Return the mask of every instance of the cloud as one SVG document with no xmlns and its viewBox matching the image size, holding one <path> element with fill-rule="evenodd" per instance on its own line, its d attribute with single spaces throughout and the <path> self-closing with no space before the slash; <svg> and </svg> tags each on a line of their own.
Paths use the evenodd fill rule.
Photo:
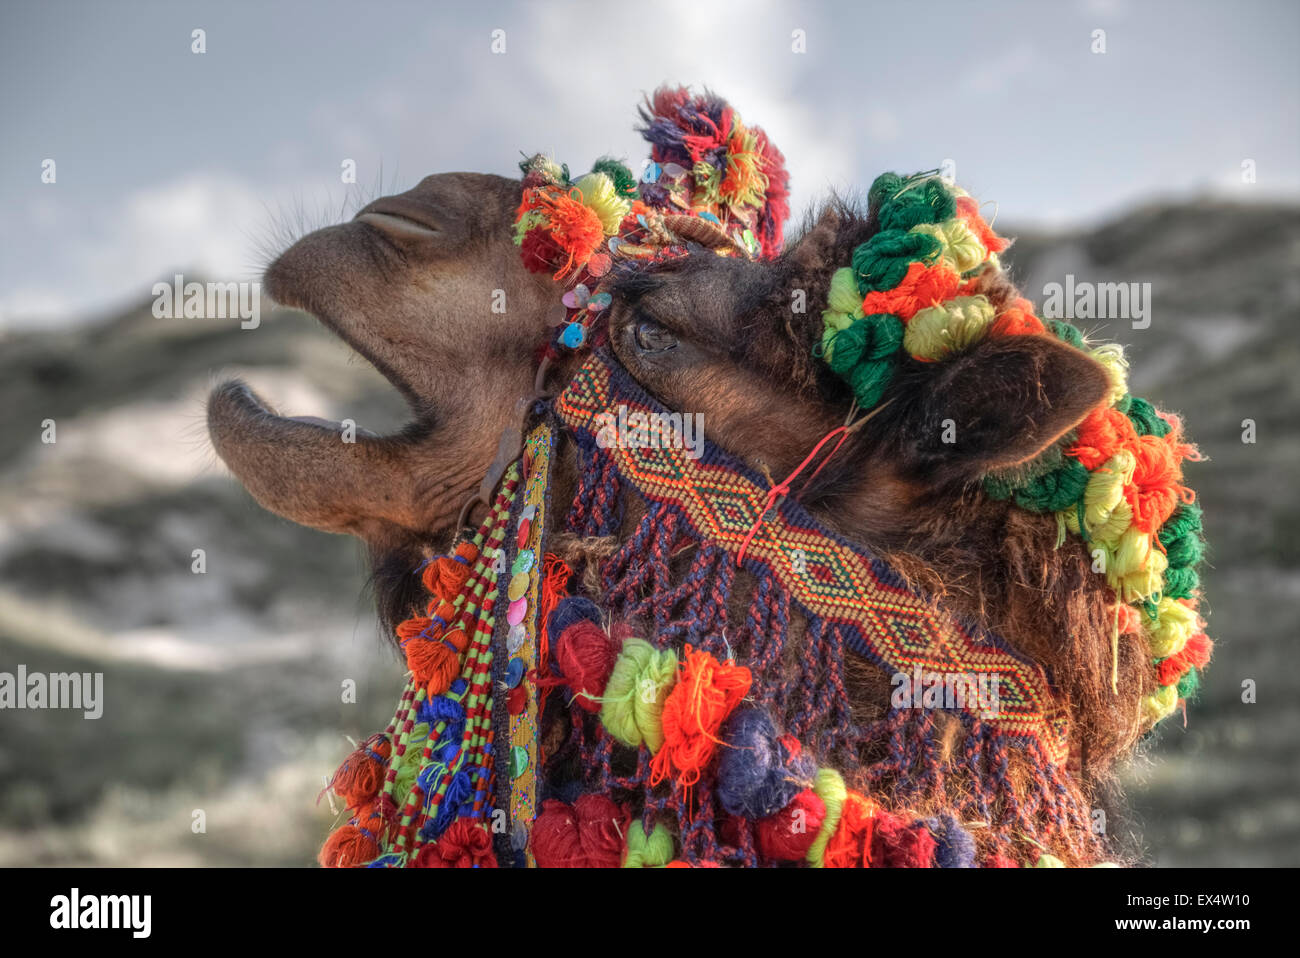
<svg viewBox="0 0 1300 958">
<path fill-rule="evenodd" d="M 62 212 L 27 218 L 36 241 L 46 240 L 59 254 L 43 275 L 0 293 L 0 328 L 10 329 L 76 322 L 105 311 L 118 309 L 147 297 L 154 282 L 176 273 L 222 281 L 251 281 L 260 275 L 259 237 L 276 217 L 270 210 L 286 202 L 289 191 L 258 187 L 231 174 L 197 170 L 154 187 L 130 192 L 70 230 Z"/>
</svg>

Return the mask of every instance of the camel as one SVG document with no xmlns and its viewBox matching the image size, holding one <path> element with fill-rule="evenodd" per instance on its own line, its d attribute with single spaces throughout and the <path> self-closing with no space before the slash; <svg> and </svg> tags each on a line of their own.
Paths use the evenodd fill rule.
<svg viewBox="0 0 1300 958">
<path fill-rule="evenodd" d="M 353 221 L 305 236 L 268 267 L 264 288 L 280 303 L 309 311 L 379 369 L 410 402 L 414 421 L 398 434 L 343 443 L 331 423 L 277 415 L 238 381 L 217 386 L 209 400 L 209 429 L 218 454 L 261 505 L 299 524 L 361 538 L 373 557 L 380 617 L 403 644 L 438 638 L 470 669 L 471 619 L 460 615 L 466 583 L 490 581 L 513 612 L 531 586 L 536 636 L 487 622 L 482 648 L 533 649 L 524 710 L 510 706 L 510 729 L 529 717 L 528 814 L 498 826 L 488 785 L 522 776 L 482 735 L 483 778 L 466 777 L 463 819 L 450 820 L 452 769 L 438 788 L 396 760 L 418 718 L 427 763 L 438 756 L 436 701 L 465 702 L 451 676 L 431 679 L 406 649 L 414 676 L 393 725 L 346 762 L 334 784 L 354 816 L 323 852 L 323 864 L 538 864 L 1093 865 L 1123 854 L 1095 825 L 1097 809 L 1114 801 L 1114 769 L 1153 725 L 1152 701 L 1167 715 L 1172 661 L 1191 675 L 1209 658 L 1186 572 L 1177 609 L 1159 594 L 1159 574 L 1201 541 L 1181 472 L 1147 484 L 1114 433 L 1166 463 L 1194 456 L 1174 421 L 1125 393 L 1122 356 L 1037 321 L 995 256 L 1006 244 L 936 177 L 881 177 L 864 205 L 833 198 L 808 218 L 796 239 L 780 250 L 784 173 L 776 150 L 718 99 L 666 90 L 642 111 L 659 178 L 633 190 L 607 162 L 579 180 L 540 157 L 522 165 L 524 180 L 470 173 L 439 174 L 363 208 Z M 899 661 L 823 608 L 781 558 L 804 534 L 892 611 L 898 603 L 936 641 L 1029 678 L 1016 695 L 1045 702 L 1033 746 L 960 708 L 899 708 Z M 701 466 L 669 451 L 653 462 L 685 478 L 669 489 L 637 472 L 641 453 L 600 443 L 593 402 L 620 400 L 620 408 L 698 415 L 710 450 Z M 670 657 L 662 686 L 650 688 L 659 748 L 610 719 L 614 687 L 632 655 Z M 692 511 L 710 469 L 754 499 L 746 536 L 719 545 Z M 615 225 L 576 261 L 558 212 L 574 196 Z M 701 182 L 718 156 L 730 200 L 704 208 L 671 197 L 663 184 Z M 545 460 L 549 506 L 537 532 L 503 490 L 525 487 Z M 880 300 L 944 266 L 938 250 L 964 267 L 947 292 Z M 465 529 L 519 529 L 511 572 Z M 720 703 L 713 724 L 672 697 L 687 684 Z M 1153 657 L 1158 601 L 1183 641 Z M 906 232 L 916 260 L 861 257 Z M 1120 461 L 1133 509 L 1099 491 Z M 1129 560 L 1140 544 L 1171 555 L 1155 571 Z M 878 347 L 883 330 L 897 329 L 904 355 Z M 554 445 L 535 446 L 539 416 L 548 420 Z M 1082 484 L 1055 506 L 1067 474 Z M 524 542 L 545 542 L 545 570 Z M 862 310 L 877 300 L 906 318 Z M 383 807 L 383 793 L 420 797 Z"/>
</svg>

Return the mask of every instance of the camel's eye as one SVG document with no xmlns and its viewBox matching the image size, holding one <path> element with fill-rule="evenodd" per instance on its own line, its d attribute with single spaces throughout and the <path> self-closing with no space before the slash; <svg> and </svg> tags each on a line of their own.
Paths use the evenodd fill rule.
<svg viewBox="0 0 1300 958">
<path fill-rule="evenodd" d="M 678 344 L 678 340 L 664 327 L 657 323 L 647 320 L 641 320 L 635 328 L 635 341 L 640 350 L 647 353 L 655 353 L 662 352 L 675 348 Z"/>
</svg>

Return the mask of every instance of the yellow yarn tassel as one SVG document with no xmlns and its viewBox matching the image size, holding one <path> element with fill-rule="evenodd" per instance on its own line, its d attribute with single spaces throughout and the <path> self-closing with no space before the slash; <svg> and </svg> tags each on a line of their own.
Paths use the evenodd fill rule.
<svg viewBox="0 0 1300 958">
<path fill-rule="evenodd" d="M 622 868 L 642 868 L 661 867 L 673 860 L 674 850 L 674 840 L 670 831 L 661 823 L 656 823 L 650 834 L 646 834 L 639 820 L 633 822 L 628 831 L 626 856 Z"/>
<path fill-rule="evenodd" d="M 586 173 L 572 184 L 581 194 L 581 200 L 583 204 L 594 211 L 601 222 L 603 231 L 607 236 L 616 234 L 623 219 L 631 211 L 631 202 L 618 195 L 617 189 L 612 179 L 604 173 Z"/>
<path fill-rule="evenodd" d="M 994 319 L 994 307 L 984 295 L 957 297 L 945 303 L 918 311 L 908 324 L 904 336 L 904 349 L 911 355 L 920 359 L 938 360 L 953 352 L 962 350 L 982 339 Z"/>
<path fill-rule="evenodd" d="M 821 768 L 814 774 L 813 791 L 823 802 L 826 808 L 826 814 L 821 827 L 807 853 L 807 861 L 815 868 L 822 868 L 826 846 L 838 827 L 847 795 L 847 791 L 842 775 L 833 769 Z"/>
<path fill-rule="evenodd" d="M 1155 724 L 1174 712 L 1177 708 L 1178 696 L 1176 684 L 1163 687 L 1157 692 L 1142 699 L 1140 707 L 1143 720 L 1150 724 Z"/>
<path fill-rule="evenodd" d="M 1147 627 L 1146 636 L 1148 647 L 1153 657 L 1157 659 L 1167 658 L 1180 652 L 1197 629 L 1198 621 L 1196 612 L 1182 603 L 1167 597 L 1162 597 L 1157 605 L 1157 619 Z"/>
<path fill-rule="evenodd" d="M 650 642 L 637 638 L 627 638 L 624 643 L 602 695 L 601 720 L 607 731 L 620 743 L 636 748 L 644 742 L 651 753 L 657 752 L 663 742 L 662 718 L 663 704 L 676 678 L 677 658 L 673 650 L 658 651 Z"/>
<path fill-rule="evenodd" d="M 1108 582 L 1124 602 L 1132 604 L 1140 603 L 1160 591 L 1167 561 L 1163 553 L 1153 547 L 1151 535 L 1130 527 L 1120 537 L 1114 549 L 1108 551 L 1108 560 L 1106 573 Z"/>
<path fill-rule="evenodd" d="M 1131 508 L 1124 497 L 1124 489 L 1131 481 L 1136 461 L 1131 452 L 1122 450 L 1091 474 L 1084 492 L 1084 526 L 1080 527 L 1078 509 L 1073 506 L 1061 512 L 1060 517 L 1071 532 L 1083 535 L 1089 543 L 1097 543 L 1113 550 L 1117 547 L 1120 537 L 1130 526 L 1132 518 Z"/>
<path fill-rule="evenodd" d="M 959 274 L 964 274 L 983 264 L 989 253 L 962 218 L 954 218 L 942 223 L 930 224 L 921 224 L 910 229 L 914 233 L 925 233 L 935 238 L 940 245 L 942 257 L 948 261 Z"/>
<path fill-rule="evenodd" d="M 1106 405 L 1112 406 L 1123 398 L 1128 392 L 1127 378 L 1128 362 L 1125 356 L 1123 346 L 1115 343 L 1105 343 L 1091 350 L 1091 356 L 1105 368 L 1112 381 L 1112 387 L 1107 396 Z"/>
</svg>

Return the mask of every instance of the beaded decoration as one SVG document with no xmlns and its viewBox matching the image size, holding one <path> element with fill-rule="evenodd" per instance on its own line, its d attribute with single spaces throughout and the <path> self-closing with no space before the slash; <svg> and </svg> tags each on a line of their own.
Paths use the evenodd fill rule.
<svg viewBox="0 0 1300 958">
<path fill-rule="evenodd" d="M 515 225 L 515 239 L 528 270 L 549 273 L 562 286 L 565 315 L 551 348 L 553 354 L 587 345 L 592 323 L 609 304 L 609 294 L 595 291 L 617 260 L 646 262 L 685 254 L 691 244 L 728 256 L 771 257 L 780 251 L 784 221 L 788 216 L 788 179 L 783 156 L 760 128 L 744 126 L 737 112 L 721 98 L 666 87 L 659 89 L 641 110 L 644 137 L 652 144 L 652 155 L 639 179 L 619 161 L 603 157 L 586 174 L 572 180 L 568 166 L 538 154 L 522 161 L 523 187 Z"/>
<path fill-rule="evenodd" d="M 510 466 L 490 514 L 473 538 L 460 543 L 451 555 L 439 557 L 424 565 L 421 579 L 430 596 L 426 615 L 402 622 L 396 630 L 411 672 L 392 721 L 384 732 L 368 740 L 343 763 L 327 788 L 344 801 L 350 820 L 331 834 L 318 857 L 323 866 L 421 867 L 496 866 L 488 815 L 494 806 L 495 777 L 492 670 L 498 581 L 505 569 L 499 558 L 521 473 L 520 463 Z"/>
</svg>

